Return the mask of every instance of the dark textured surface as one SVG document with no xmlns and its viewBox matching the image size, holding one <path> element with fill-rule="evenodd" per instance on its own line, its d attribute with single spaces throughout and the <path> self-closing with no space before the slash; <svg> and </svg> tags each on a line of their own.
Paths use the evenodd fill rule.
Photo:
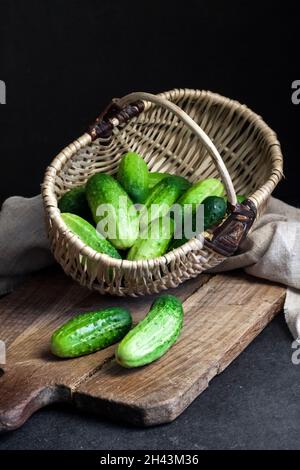
<svg viewBox="0 0 300 470">
<path fill-rule="evenodd" d="M 279 315 L 256 339 L 222 374 L 214 379 L 208 389 L 174 422 L 168 425 L 146 429 L 141 429 L 106 421 L 83 414 L 65 406 L 53 406 L 38 412 L 20 429 L 0 437 L 0 449 L 189 449 L 300 449 L 300 365 L 293 365 L 291 361 L 292 350 L 291 345 L 292 339 L 289 334 L 282 315 Z"/>
</svg>

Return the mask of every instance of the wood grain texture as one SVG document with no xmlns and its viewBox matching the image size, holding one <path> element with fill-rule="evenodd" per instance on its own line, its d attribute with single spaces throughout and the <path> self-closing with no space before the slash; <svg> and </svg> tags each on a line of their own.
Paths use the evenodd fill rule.
<svg viewBox="0 0 300 470">
<path fill-rule="evenodd" d="M 49 343 L 52 332 L 73 315 L 83 311 L 118 305 L 127 307 L 132 311 L 135 324 L 144 317 L 155 297 L 135 298 L 106 297 L 89 291 L 66 277 L 58 268 L 39 274 L 15 292 L 0 301 L 0 339 L 7 343 L 7 363 L 3 368 L 4 372 L 0 379 L 0 430 L 5 431 L 17 428 L 24 423 L 33 412 L 49 403 L 65 401 L 72 402 L 77 406 L 100 414 L 125 420 L 138 425 L 152 425 L 172 421 L 207 387 L 210 380 L 231 362 L 281 309 L 285 296 L 285 288 L 240 274 L 231 275 L 202 276 L 187 282 L 171 292 L 179 296 L 184 302 L 185 319 L 182 333 L 179 340 L 165 356 L 151 365 L 133 370 L 122 369 L 114 360 L 114 346 L 85 357 L 67 360 L 56 359 L 49 351 Z"/>
</svg>

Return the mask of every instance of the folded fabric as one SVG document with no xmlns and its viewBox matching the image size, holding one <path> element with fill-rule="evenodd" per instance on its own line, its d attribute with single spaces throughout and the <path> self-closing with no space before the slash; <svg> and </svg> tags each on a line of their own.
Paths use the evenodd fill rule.
<svg viewBox="0 0 300 470">
<path fill-rule="evenodd" d="M 300 209 L 290 206 L 283 202 L 275 198 L 271 198 L 266 211 L 262 217 L 255 223 L 252 230 L 240 247 L 239 251 L 236 255 L 229 258 L 215 268 L 213 272 L 221 272 L 241 268 L 251 275 L 277 282 L 286 285 L 288 288 L 284 307 L 285 317 L 290 330 L 295 339 L 300 337 Z"/>
<path fill-rule="evenodd" d="M 221 264 L 211 271 L 215 273 L 241 268 L 251 275 L 281 283 L 288 287 L 284 310 L 287 323 L 294 338 L 300 338 L 300 209 L 292 207 L 275 198 L 271 198 L 265 214 L 256 222 L 251 232 L 242 244 L 237 254 L 227 259 Z M 29 274 L 53 263 L 54 260 L 50 252 L 44 221 L 44 216 L 41 195 L 32 198 L 12 197 L 5 201 L 0 212 L 0 295 L 10 292 Z"/>
<path fill-rule="evenodd" d="M 8 199 L 3 203 L 0 215 L 0 295 L 5 294 L 12 291 L 17 285 L 21 283 L 28 274 L 50 265 L 54 260 L 49 249 L 49 244 L 45 228 L 44 215 L 41 195 L 31 198 L 26 198 L 15 196 Z"/>
</svg>

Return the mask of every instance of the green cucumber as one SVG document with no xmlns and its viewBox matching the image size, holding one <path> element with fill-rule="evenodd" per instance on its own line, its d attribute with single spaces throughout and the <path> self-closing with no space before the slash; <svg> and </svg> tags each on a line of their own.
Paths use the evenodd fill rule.
<svg viewBox="0 0 300 470">
<path fill-rule="evenodd" d="M 58 202 L 58 206 L 62 214 L 63 213 L 70 213 L 75 214 L 90 222 L 93 220 L 91 212 L 86 198 L 85 186 L 86 185 L 74 188 L 68 191 L 60 198 Z"/>
<path fill-rule="evenodd" d="M 213 178 L 209 178 L 197 182 L 186 191 L 177 202 L 178 204 L 182 206 L 182 218 L 183 234 L 187 233 L 187 228 L 191 228 L 185 225 L 187 220 L 192 222 L 192 229 L 195 233 L 197 226 L 197 209 L 202 202 L 209 196 L 223 196 L 225 188 L 223 184 L 220 180 Z M 183 238 L 183 244 L 187 240 Z"/>
<path fill-rule="evenodd" d="M 181 301 L 172 295 L 163 295 L 154 301 L 149 312 L 145 318 L 123 338 L 117 347 L 116 352 L 116 360 L 121 366 L 129 368 L 142 366 L 150 363 L 161 357 L 174 344 L 180 333 L 183 323 L 183 310 Z"/>
<path fill-rule="evenodd" d="M 117 249 L 126 249 L 131 247 L 137 238 L 139 233 L 139 219 L 138 214 L 131 200 L 121 185 L 110 175 L 102 173 L 97 173 L 88 180 L 86 187 L 86 191 L 87 199 L 99 232 L 101 232 Z"/>
<path fill-rule="evenodd" d="M 150 172 L 148 178 L 148 189 L 152 191 L 153 187 L 164 179 L 169 176 L 173 176 L 169 173 L 155 172 Z"/>
<path fill-rule="evenodd" d="M 126 258 L 131 261 L 151 259 L 161 256 L 166 252 L 174 232 L 174 223 L 172 219 L 166 216 L 154 220 L 142 230 L 139 237 L 129 251 Z"/>
<path fill-rule="evenodd" d="M 134 152 L 127 152 L 122 158 L 119 166 L 117 178 L 119 182 L 123 187 L 131 198 L 134 203 L 142 203 L 146 198 L 148 194 L 149 175 L 149 171 L 146 162 L 139 155 Z"/>
<path fill-rule="evenodd" d="M 73 232 L 88 246 L 92 248 L 97 252 L 106 254 L 112 258 L 121 259 L 120 255 L 113 245 L 100 234 L 99 234 L 95 228 L 85 220 L 78 216 L 74 214 L 64 213 L 60 215 L 69 229 Z"/>
<path fill-rule="evenodd" d="M 206 197 L 211 196 L 223 196 L 224 192 L 224 187 L 223 183 L 219 180 L 214 178 L 210 178 L 201 180 L 191 186 L 181 197 L 177 202 L 183 206 L 187 204 L 191 204 L 193 212 L 196 212 L 197 206 L 203 202 Z"/>
<path fill-rule="evenodd" d="M 76 357 L 92 353 L 96 351 L 107 347 L 123 338 L 130 329 L 132 325 L 132 320 L 130 312 L 124 308 L 116 307 L 110 307 L 102 310 L 80 314 L 70 320 L 53 333 L 51 340 L 51 350 L 54 355 L 63 358 L 67 358 Z"/>
<path fill-rule="evenodd" d="M 204 199 L 202 203 L 204 207 L 204 224 L 203 228 L 206 230 L 215 225 L 221 222 L 224 217 L 226 213 L 227 207 L 224 197 L 214 196 L 209 196 Z M 181 239 L 175 238 L 170 242 L 169 251 L 179 247 L 188 241 L 188 239 L 184 237 L 180 238 Z M 196 221 L 193 219 L 193 231 L 196 227 Z M 196 218 L 196 214 L 194 214 L 193 218 Z"/>
<path fill-rule="evenodd" d="M 144 209 L 141 213 L 140 221 L 141 227 L 145 226 L 155 219 L 166 215 L 172 206 L 177 200 L 191 185 L 185 178 L 173 175 L 165 178 L 153 188 L 150 194 L 144 204 Z"/>
<path fill-rule="evenodd" d="M 237 203 L 242 204 L 247 198 L 246 196 L 242 195 L 236 195 L 237 201 Z M 227 202 L 228 200 L 227 196 L 224 196 L 224 200 Z"/>
<path fill-rule="evenodd" d="M 241 204 L 248 198 L 246 196 L 242 195 L 237 195 L 236 198 L 237 196 L 237 201 L 240 205 Z"/>
<path fill-rule="evenodd" d="M 215 225 L 221 222 L 224 217 L 226 213 L 227 207 L 226 203 L 223 197 L 213 196 L 209 196 L 203 201 L 204 209 L 204 231 Z"/>
</svg>

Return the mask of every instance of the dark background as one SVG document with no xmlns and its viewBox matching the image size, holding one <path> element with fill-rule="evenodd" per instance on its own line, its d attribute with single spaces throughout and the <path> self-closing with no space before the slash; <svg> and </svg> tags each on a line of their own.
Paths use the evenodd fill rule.
<svg viewBox="0 0 300 470">
<path fill-rule="evenodd" d="M 0 201 L 13 194 L 32 196 L 38 192 L 45 168 L 60 149 L 82 134 L 111 98 L 139 90 L 157 92 L 177 87 L 208 89 L 241 101 L 263 116 L 269 125 L 277 132 L 283 148 L 286 179 L 275 193 L 286 201 L 298 205 L 299 198 L 297 166 L 298 154 L 298 138 L 296 126 L 299 121 L 300 107 L 291 103 L 291 82 L 299 78 L 299 16 L 296 1 L 274 2 L 261 1 L 187 0 L 183 2 L 170 1 L 58 0 L 0 0 L 0 79 L 7 83 L 7 104 L 0 107 Z"/>
<path fill-rule="evenodd" d="M 16 194 L 30 196 L 38 193 L 45 168 L 60 149 L 82 134 L 111 98 L 139 90 L 157 92 L 177 87 L 208 89 L 241 101 L 263 116 L 267 123 L 277 132 L 283 148 L 286 178 L 275 193 L 287 202 L 300 205 L 298 162 L 298 132 L 300 107 L 291 103 L 291 83 L 300 78 L 299 63 L 299 41 L 300 19 L 297 9 L 298 1 L 270 2 L 264 1 L 186 0 L 182 2 L 163 0 L 116 1 L 110 0 L 0 0 L 0 80 L 5 80 L 7 87 L 7 104 L 0 107 L 0 203 L 5 197 Z M 208 390 L 202 394 L 180 418 L 170 425 L 145 430 L 119 425 L 55 405 L 36 414 L 19 430 L 1 437 L 0 449 L 54 449 L 155 448 L 159 449 L 254 448 L 275 449 L 300 448 L 299 369 L 291 363 L 291 337 L 280 315 L 224 373 L 214 379 Z"/>
</svg>

